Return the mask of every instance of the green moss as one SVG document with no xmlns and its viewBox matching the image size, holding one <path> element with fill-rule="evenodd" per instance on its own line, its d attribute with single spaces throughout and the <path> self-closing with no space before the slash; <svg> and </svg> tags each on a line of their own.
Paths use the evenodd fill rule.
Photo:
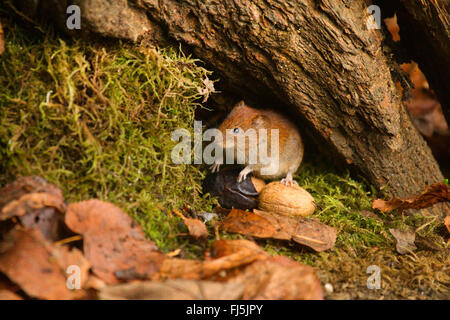
<svg viewBox="0 0 450 320">
<path fill-rule="evenodd" d="M 173 165 L 170 156 L 174 143 L 171 139 L 171 132 L 179 127 L 191 130 L 195 108 L 200 106 L 201 92 L 205 87 L 203 82 L 210 73 L 197 65 L 197 61 L 172 49 L 160 50 L 142 45 L 135 47 L 118 42 L 107 45 L 91 45 L 78 41 L 67 42 L 52 36 L 51 30 L 44 36 L 39 33 L 31 33 L 11 25 L 6 32 L 6 51 L 0 61 L 0 158 L 1 170 L 0 183 L 3 184 L 21 175 L 40 175 L 62 187 L 68 201 L 77 201 L 95 197 L 114 202 L 138 219 L 152 239 L 165 251 L 179 244 L 177 238 L 169 239 L 168 235 L 184 231 L 166 214 L 172 209 L 187 205 L 197 210 L 211 208 L 212 200 L 201 198 L 199 190 L 204 173 L 195 165 Z"/>
<path fill-rule="evenodd" d="M 300 185 L 312 194 L 320 210 L 315 214 L 322 222 L 337 228 L 338 232 L 337 246 L 348 245 L 353 247 L 364 246 L 374 246 L 385 245 L 389 237 L 386 233 L 386 230 L 381 222 L 371 217 L 365 217 L 360 213 L 365 210 L 371 212 L 372 198 L 372 193 L 363 182 L 357 181 L 350 177 L 349 173 L 340 174 L 326 169 L 326 163 L 320 163 L 313 166 L 310 162 L 302 165 L 297 178 Z"/>
</svg>

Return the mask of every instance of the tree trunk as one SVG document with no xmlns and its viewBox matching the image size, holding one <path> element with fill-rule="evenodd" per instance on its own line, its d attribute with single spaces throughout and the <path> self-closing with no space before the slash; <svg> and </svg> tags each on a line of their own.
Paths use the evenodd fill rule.
<svg viewBox="0 0 450 320">
<path fill-rule="evenodd" d="M 226 88 L 260 102 L 269 101 L 272 108 L 281 109 L 299 116 L 302 132 L 308 134 L 324 150 L 358 169 L 376 186 L 396 196 L 409 196 L 422 190 L 427 185 L 444 179 L 425 141 L 412 124 L 402 104 L 391 76 L 390 61 L 382 46 L 383 35 L 380 30 L 368 30 L 366 24 L 368 17 L 366 7 L 371 4 L 363 0 L 251 0 L 128 0 L 77 0 L 82 8 L 84 26 L 96 26 L 95 31 L 102 33 L 101 24 L 109 24 L 105 16 L 89 14 L 89 3 L 107 8 L 108 16 L 116 11 L 110 9 L 115 4 L 118 13 L 128 10 L 146 14 L 147 18 L 142 24 L 148 37 L 157 43 L 178 42 L 215 70 Z"/>
</svg>

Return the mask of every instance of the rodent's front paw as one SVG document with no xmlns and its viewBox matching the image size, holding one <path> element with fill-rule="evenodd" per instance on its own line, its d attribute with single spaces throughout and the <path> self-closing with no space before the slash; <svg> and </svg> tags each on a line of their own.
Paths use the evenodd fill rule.
<svg viewBox="0 0 450 320">
<path fill-rule="evenodd" d="M 238 183 L 239 183 L 243 181 L 247 178 L 247 176 L 251 171 L 252 173 L 252 169 L 250 167 L 246 167 L 239 173 L 238 180 L 237 178 Z"/>
<path fill-rule="evenodd" d="M 221 164 L 217 163 L 214 163 L 214 164 L 210 166 L 210 170 L 211 168 L 212 173 L 219 172 L 219 171 Z"/>
</svg>

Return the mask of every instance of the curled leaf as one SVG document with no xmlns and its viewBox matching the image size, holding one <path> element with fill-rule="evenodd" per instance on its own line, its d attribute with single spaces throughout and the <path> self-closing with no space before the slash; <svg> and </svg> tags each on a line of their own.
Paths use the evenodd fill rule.
<svg viewBox="0 0 450 320">
<path fill-rule="evenodd" d="M 251 212 L 233 209 L 227 217 L 223 220 L 222 225 L 225 231 L 230 232 L 243 234 L 261 238 L 270 238 L 282 240 L 292 240 L 296 242 L 309 247 L 317 251 L 323 251 L 334 247 L 336 239 L 337 233 L 336 229 L 319 222 L 313 219 L 300 217 L 293 218 L 285 216 L 271 214 L 267 212 L 258 210 Z"/>
<path fill-rule="evenodd" d="M 268 299 L 273 300 L 277 299 L 288 300 L 319 300 L 324 299 L 320 282 L 312 267 L 301 264 L 286 257 L 280 256 L 275 257 L 271 257 L 265 260 L 259 260 L 246 267 L 244 271 L 231 281 L 241 282 L 245 284 L 243 299 L 267 300 Z"/>
<path fill-rule="evenodd" d="M 184 217 L 179 211 L 175 210 L 173 210 L 173 212 L 183 219 L 184 224 L 187 226 L 189 233 L 192 237 L 196 239 L 203 238 L 207 238 L 208 234 L 208 232 L 205 224 L 201 221 L 197 219 L 193 219 Z"/>
<path fill-rule="evenodd" d="M 0 300 L 23 300 L 22 297 L 13 292 L 8 290 L 0 289 Z"/>
<path fill-rule="evenodd" d="M 5 43 L 3 29 L 1 23 L 0 24 L 0 55 L 2 55 L 4 53 L 5 49 Z"/>
<path fill-rule="evenodd" d="M 63 195 L 61 189 L 55 185 L 50 183 L 42 177 L 36 176 L 28 176 L 19 178 L 0 189 L 2 196 L 0 199 L 0 208 L 2 208 L 7 204 L 15 200 L 19 199 L 24 195 L 32 193 L 42 193 L 51 194 L 56 196 L 62 199 Z"/>
<path fill-rule="evenodd" d="M 208 254 L 209 258 L 204 261 L 179 259 L 174 258 L 164 260 L 159 273 L 155 275 L 154 279 L 158 280 L 169 279 L 176 279 L 180 278 L 185 279 L 214 279 L 217 275 L 226 271 L 244 266 L 260 259 L 265 259 L 269 256 L 253 242 L 246 240 L 217 240 L 212 245 Z"/>
<path fill-rule="evenodd" d="M 152 241 L 146 239 L 141 227 L 129 216 L 113 204 L 94 199 L 77 203 L 72 203 L 68 207 L 65 219 L 67 225 L 72 231 L 82 234 L 84 239 L 84 254 L 91 264 L 94 273 L 108 284 L 114 284 L 121 280 L 148 279 L 156 273 L 165 258 Z"/>
<path fill-rule="evenodd" d="M 393 228 L 389 229 L 390 233 L 393 235 L 397 242 L 396 247 L 397 252 L 401 254 L 406 254 L 411 252 L 417 249 L 417 248 L 414 243 L 415 239 L 415 232 L 412 230 L 408 230 L 404 231 L 399 229 L 391 229 Z"/>
<path fill-rule="evenodd" d="M 81 289 L 88 278 L 89 263 L 84 258 L 81 252 L 75 248 L 70 250 L 66 247 L 56 246 L 46 240 L 38 229 L 31 229 L 15 228 L 10 233 L 12 243 L 9 247 L 0 257 L 0 271 L 4 273 L 9 279 L 20 286 L 29 296 L 42 299 L 74 299 L 81 298 L 85 296 L 84 290 L 70 290 L 67 285 L 66 278 L 68 276 L 67 271 L 69 266 L 78 266 Z"/>
<path fill-rule="evenodd" d="M 444 223 L 449 233 L 450 231 L 450 215 L 449 215 L 444 219 Z"/>
<path fill-rule="evenodd" d="M 425 188 L 423 192 L 413 197 L 405 199 L 398 198 L 394 198 L 390 200 L 386 201 L 381 199 L 375 199 L 372 206 L 374 209 L 378 209 L 383 212 L 389 212 L 396 209 L 402 212 L 408 209 L 420 209 L 429 207 L 436 203 L 450 201 L 450 193 L 448 185 L 441 183 L 435 183 Z"/>
<path fill-rule="evenodd" d="M 16 217 L 23 226 L 29 228 L 36 228 L 40 230 L 46 239 L 54 241 L 59 239 L 64 229 L 62 225 L 63 215 L 65 211 L 66 207 L 61 189 L 42 178 L 35 176 L 26 177 L 20 178 L 2 188 L 0 192 L 3 195 L 0 201 L 0 220 L 7 220 Z"/>
</svg>

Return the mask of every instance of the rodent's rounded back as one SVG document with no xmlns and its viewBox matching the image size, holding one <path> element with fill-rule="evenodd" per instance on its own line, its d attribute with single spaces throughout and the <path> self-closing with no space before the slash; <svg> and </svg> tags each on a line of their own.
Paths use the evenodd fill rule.
<svg viewBox="0 0 450 320">
<path fill-rule="evenodd" d="M 236 128 L 239 128 L 245 131 L 251 128 L 256 129 L 276 129 L 280 130 L 280 136 L 289 133 L 285 131 L 293 130 L 297 131 L 297 129 L 291 121 L 284 116 L 274 111 L 265 109 L 257 109 L 249 107 L 242 101 L 237 103 L 228 116 L 219 127 L 219 129 L 225 135 L 227 129 L 232 130 Z"/>
</svg>

